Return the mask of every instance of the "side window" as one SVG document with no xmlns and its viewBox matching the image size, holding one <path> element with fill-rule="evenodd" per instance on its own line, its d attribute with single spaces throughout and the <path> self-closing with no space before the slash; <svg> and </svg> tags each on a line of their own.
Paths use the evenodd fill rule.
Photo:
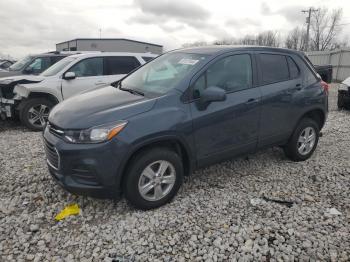
<svg viewBox="0 0 350 262">
<path fill-rule="evenodd" d="M 55 56 L 51 57 L 51 65 L 52 65 L 64 58 L 64 56 Z"/>
<path fill-rule="evenodd" d="M 105 73 L 106 75 L 110 75 L 127 74 L 136 68 L 140 65 L 139 61 L 134 57 L 130 56 L 121 56 L 119 57 L 105 57 L 105 62 L 106 68 Z"/>
<path fill-rule="evenodd" d="M 67 71 L 71 72 L 74 72 L 77 77 L 99 76 L 103 75 L 103 57 L 94 57 L 96 58 L 91 58 L 85 59 L 79 62 L 72 67 Z"/>
<path fill-rule="evenodd" d="M 227 92 L 233 92 L 242 90 L 250 88 L 252 85 L 252 65 L 250 55 L 246 54 L 240 55 L 235 55 L 224 58 L 218 61 L 209 67 L 203 76 L 199 78 L 193 86 L 194 90 L 194 98 L 198 98 L 203 90 L 208 87 L 213 86 L 219 87 L 223 89 Z"/>
<path fill-rule="evenodd" d="M 288 80 L 289 78 L 289 72 L 286 57 L 282 55 L 270 54 L 260 54 L 260 66 L 262 73 L 262 80 L 264 85 Z"/>
<path fill-rule="evenodd" d="M 150 61 L 154 59 L 154 57 L 142 57 L 142 59 L 146 62 Z"/>
<path fill-rule="evenodd" d="M 300 71 L 298 67 L 294 61 L 291 57 L 287 56 L 288 65 L 289 65 L 290 78 L 293 79 L 298 78 L 300 74 Z"/>
<path fill-rule="evenodd" d="M 51 64 L 50 62 L 50 58 L 48 57 L 40 57 L 35 59 L 26 67 L 25 71 L 35 74 L 38 74 L 42 72 L 48 68 Z"/>
</svg>

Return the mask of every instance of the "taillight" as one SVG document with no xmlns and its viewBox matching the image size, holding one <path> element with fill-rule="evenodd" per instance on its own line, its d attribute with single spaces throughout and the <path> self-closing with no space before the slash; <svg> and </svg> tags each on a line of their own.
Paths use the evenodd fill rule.
<svg viewBox="0 0 350 262">
<path fill-rule="evenodd" d="M 323 81 L 321 81 L 321 85 L 322 87 L 326 93 L 327 95 L 329 92 L 329 84 Z"/>
</svg>

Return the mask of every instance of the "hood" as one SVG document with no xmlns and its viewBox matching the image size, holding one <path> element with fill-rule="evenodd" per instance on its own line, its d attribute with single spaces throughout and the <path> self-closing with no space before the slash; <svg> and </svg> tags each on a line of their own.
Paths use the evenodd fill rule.
<svg viewBox="0 0 350 262">
<path fill-rule="evenodd" d="M 151 99 L 129 93 L 110 86 L 93 91 L 75 96 L 64 101 L 53 108 L 49 117 L 49 122 L 63 129 L 84 129 L 120 120 L 125 120 L 135 115 L 151 110 L 157 99 Z"/>
<path fill-rule="evenodd" d="M 40 82 L 45 78 L 41 76 L 31 75 L 14 75 L 16 76 L 12 76 L 2 77 L 0 79 L 0 85 L 1 85 L 5 82 L 6 84 L 10 84 L 13 83 L 13 82 L 26 84 L 27 83 L 35 83 Z M 1 71 L 0 73 L 1 75 Z"/>
<path fill-rule="evenodd" d="M 44 77 L 29 75 L 21 75 L 17 76 L 12 76 L 0 78 L 0 86 L 1 92 L 3 97 L 10 99 L 14 97 L 13 89 L 14 91 L 14 89 L 17 84 L 25 84 L 36 83 L 41 82 L 44 78 Z"/>
<path fill-rule="evenodd" d="M 22 72 L 20 71 L 9 71 L 5 70 L 7 71 L 0 71 L 0 78 L 11 76 L 23 75 L 22 74 Z"/>
<path fill-rule="evenodd" d="M 29 75 L 21 75 L 19 76 L 12 76 L 0 78 L 0 91 L 1 89 L 2 96 L 8 99 L 12 99 L 13 98 L 15 94 L 13 92 L 14 89 L 17 84 L 23 84 L 36 83 L 41 82 L 44 78 L 44 77 Z"/>
</svg>

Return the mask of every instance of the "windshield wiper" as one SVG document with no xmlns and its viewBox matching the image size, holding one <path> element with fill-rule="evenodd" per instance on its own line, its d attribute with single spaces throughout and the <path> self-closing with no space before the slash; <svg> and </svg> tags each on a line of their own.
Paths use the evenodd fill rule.
<svg viewBox="0 0 350 262">
<path fill-rule="evenodd" d="M 141 96 L 145 96 L 145 94 L 143 92 L 136 90 L 128 88 L 123 88 L 121 84 L 121 81 L 120 81 L 117 86 L 120 90 L 128 92 L 132 94 L 140 95 Z"/>
</svg>

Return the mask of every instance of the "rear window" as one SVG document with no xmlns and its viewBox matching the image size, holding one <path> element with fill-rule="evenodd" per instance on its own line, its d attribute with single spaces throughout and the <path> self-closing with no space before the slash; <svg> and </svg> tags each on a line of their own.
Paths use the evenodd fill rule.
<svg viewBox="0 0 350 262">
<path fill-rule="evenodd" d="M 140 66 L 140 64 L 138 60 L 134 57 L 130 56 L 120 56 L 118 57 L 105 57 L 105 74 L 108 75 L 128 74 L 136 68 Z"/>
<path fill-rule="evenodd" d="M 288 80 L 289 78 L 289 71 L 287 62 L 286 57 L 282 55 L 268 54 L 260 54 L 260 65 L 261 67 L 263 84 L 269 84 Z"/>
</svg>

